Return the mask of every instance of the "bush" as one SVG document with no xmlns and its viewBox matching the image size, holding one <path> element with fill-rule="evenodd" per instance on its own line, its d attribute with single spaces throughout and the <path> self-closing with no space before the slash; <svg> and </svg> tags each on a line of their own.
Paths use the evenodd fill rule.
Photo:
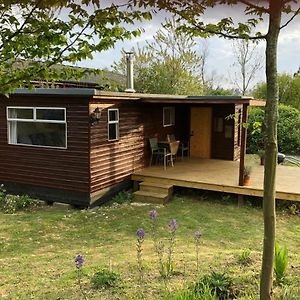
<svg viewBox="0 0 300 300">
<path fill-rule="evenodd" d="M 223 299 L 236 298 L 236 294 L 233 289 L 233 282 L 232 278 L 228 275 L 224 273 L 212 272 L 211 274 L 203 276 L 203 277 L 199 282 L 195 284 L 195 291 L 196 293 L 200 293 L 202 291 L 207 287 L 209 287 L 212 294 L 216 294 L 217 298 L 221 300 Z"/>
<path fill-rule="evenodd" d="M 40 201 L 31 198 L 30 196 L 26 195 L 14 195 L 6 194 L 6 192 L 2 184 L 0 187 L 0 210 L 1 210 L 6 213 L 14 213 L 25 208 L 33 206 L 36 206 L 40 204 Z"/>
<path fill-rule="evenodd" d="M 121 279 L 120 275 L 117 273 L 104 268 L 96 272 L 91 279 L 91 283 L 93 287 L 93 288 L 97 289 L 114 287 L 117 286 Z"/>
<path fill-rule="evenodd" d="M 133 196 L 131 192 L 125 191 L 121 191 L 111 199 L 115 203 L 121 204 L 124 203 L 131 203 L 133 199 Z"/>
<path fill-rule="evenodd" d="M 286 105 L 280 104 L 279 107 L 278 134 L 278 146 L 279 152 L 290 154 L 300 154 L 300 111 L 292 107 Z M 264 144 L 263 133 L 256 130 L 255 126 L 257 122 L 264 123 L 264 110 L 261 108 L 252 108 L 249 113 L 249 120 L 247 148 L 247 153 L 256 153 L 260 150 L 264 148 Z"/>
</svg>

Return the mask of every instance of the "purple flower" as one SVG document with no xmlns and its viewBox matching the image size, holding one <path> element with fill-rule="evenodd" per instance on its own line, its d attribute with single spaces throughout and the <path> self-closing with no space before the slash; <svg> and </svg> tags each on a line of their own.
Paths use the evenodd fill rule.
<svg viewBox="0 0 300 300">
<path fill-rule="evenodd" d="M 169 223 L 169 227 L 172 232 L 175 232 L 177 229 L 177 223 L 175 219 L 172 219 Z"/>
<path fill-rule="evenodd" d="M 144 230 L 140 228 L 141 229 L 138 229 L 136 233 L 138 238 L 139 239 L 143 239 L 145 235 L 145 231 Z"/>
<path fill-rule="evenodd" d="M 154 209 L 150 211 L 149 214 L 150 218 L 153 220 L 157 219 L 158 215 L 157 211 Z"/>
<path fill-rule="evenodd" d="M 76 268 L 80 269 L 83 265 L 84 261 L 84 259 L 82 255 L 77 255 L 75 258 L 75 264 Z"/>
<path fill-rule="evenodd" d="M 197 231 L 195 232 L 194 233 L 194 237 L 197 241 L 198 240 L 200 239 L 202 235 L 201 232 Z"/>
</svg>

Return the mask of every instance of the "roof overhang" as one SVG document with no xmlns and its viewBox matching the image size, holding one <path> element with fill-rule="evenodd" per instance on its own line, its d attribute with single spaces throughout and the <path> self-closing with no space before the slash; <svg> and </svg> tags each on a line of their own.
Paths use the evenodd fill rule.
<svg viewBox="0 0 300 300">
<path fill-rule="evenodd" d="M 16 89 L 12 95 L 20 95 L 29 96 L 27 95 L 44 96 L 74 96 L 91 98 L 95 100 L 112 101 L 118 100 L 119 101 L 137 101 L 142 103 L 181 104 L 247 104 L 251 106 L 265 106 L 265 101 L 251 98 L 253 97 L 237 96 L 221 96 L 217 95 L 199 96 L 174 95 L 160 94 L 127 93 L 125 92 L 111 92 L 90 88 L 39 88 L 33 89 L 19 88 L 21 89 Z"/>
</svg>

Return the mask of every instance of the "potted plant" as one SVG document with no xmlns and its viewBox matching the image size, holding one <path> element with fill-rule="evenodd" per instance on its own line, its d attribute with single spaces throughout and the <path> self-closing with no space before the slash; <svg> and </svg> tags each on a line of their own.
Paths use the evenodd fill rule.
<svg viewBox="0 0 300 300">
<path fill-rule="evenodd" d="M 257 153 L 260 158 L 260 165 L 264 165 L 265 159 L 265 150 L 262 150 L 262 149 L 257 152 L 259 153 Z"/>
<path fill-rule="evenodd" d="M 244 169 L 244 180 L 243 184 L 244 186 L 248 186 L 250 183 L 250 175 L 252 171 L 252 167 L 250 166 L 245 166 Z"/>
</svg>

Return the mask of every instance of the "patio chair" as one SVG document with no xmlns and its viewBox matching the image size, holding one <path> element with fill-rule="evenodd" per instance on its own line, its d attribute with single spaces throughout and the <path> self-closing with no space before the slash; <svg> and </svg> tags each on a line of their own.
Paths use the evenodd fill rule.
<svg viewBox="0 0 300 300">
<path fill-rule="evenodd" d="M 181 154 L 181 158 L 183 158 L 186 151 L 187 157 L 189 157 L 189 142 L 184 142 L 180 141 L 179 147 L 179 151 Z M 173 134 L 167 134 L 167 140 L 168 142 L 172 142 L 176 141 L 175 135 Z"/>
<path fill-rule="evenodd" d="M 173 168 L 174 164 L 174 160 L 176 157 L 179 147 L 180 142 L 178 141 L 173 141 L 175 142 L 170 142 L 169 146 L 170 145 L 169 149 L 164 149 L 165 152 L 164 157 L 164 169 L 166 170 L 167 165 L 170 161 Z"/>
<path fill-rule="evenodd" d="M 156 138 L 149 138 L 149 140 L 151 151 L 150 166 L 151 166 L 153 161 L 153 157 L 156 156 L 156 163 L 160 157 L 163 159 L 167 149 L 159 147 L 158 143 L 158 139 Z"/>
</svg>

